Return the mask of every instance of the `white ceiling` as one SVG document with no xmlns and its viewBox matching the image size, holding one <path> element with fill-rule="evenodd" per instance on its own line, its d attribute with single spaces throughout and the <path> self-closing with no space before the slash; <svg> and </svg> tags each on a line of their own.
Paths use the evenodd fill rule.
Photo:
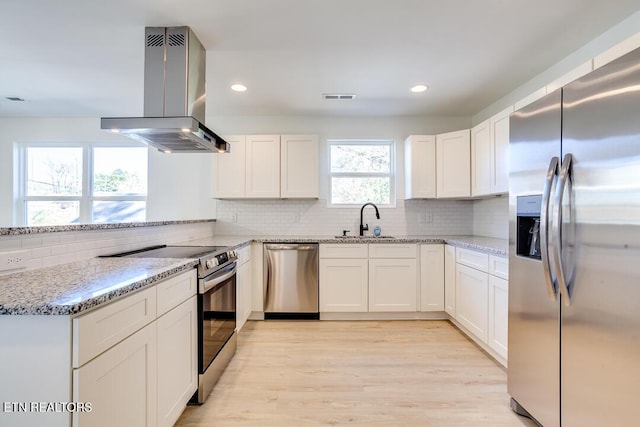
<svg viewBox="0 0 640 427">
<path fill-rule="evenodd" d="M 207 50 L 207 115 L 473 115 L 640 9 L 639 0 L 413 0 L 120 0 L 96 1 L 76 0 L 2 0 L 0 19 L 0 117 L 39 116 L 142 116 L 143 88 L 144 26 L 190 25 Z M 325 101 L 320 95 L 327 92 L 357 93 L 355 101 Z M 228 89 L 235 81 L 245 83 L 250 89 L 241 95 Z M 428 92 L 413 95 L 408 88 L 418 83 L 429 84 Z M 23 97 L 27 102 L 6 102 L 8 96 Z"/>
</svg>

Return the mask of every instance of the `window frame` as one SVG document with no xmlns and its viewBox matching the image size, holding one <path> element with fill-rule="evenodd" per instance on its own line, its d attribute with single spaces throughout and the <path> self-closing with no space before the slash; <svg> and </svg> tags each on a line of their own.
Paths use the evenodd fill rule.
<svg viewBox="0 0 640 427">
<path fill-rule="evenodd" d="M 327 139 L 327 173 L 328 191 L 327 206 L 331 208 L 359 208 L 363 204 L 344 204 L 332 203 L 332 195 L 333 191 L 332 184 L 332 178 L 336 177 L 353 178 L 390 178 L 389 186 L 390 190 L 390 203 L 386 204 L 375 204 L 380 208 L 396 208 L 396 145 L 395 140 L 389 139 Z M 352 145 L 367 146 L 376 145 L 389 146 L 390 156 L 390 167 L 388 173 L 358 172 L 331 172 L 331 147 L 334 145 Z"/>
<path fill-rule="evenodd" d="M 148 148 L 145 144 L 134 142 L 85 142 L 22 142 L 18 144 L 18 169 L 16 189 L 18 193 L 15 215 L 19 226 L 28 226 L 27 211 L 27 203 L 33 201 L 79 201 L 79 224 L 93 224 L 93 201 L 145 201 L 145 221 L 147 214 L 146 210 L 148 199 L 148 182 L 146 196 L 129 196 L 125 195 L 109 196 L 93 196 L 94 188 L 93 178 L 94 174 L 94 148 L 127 148 L 131 147 L 142 148 Z M 27 155 L 27 148 L 82 148 L 82 161 L 81 194 L 77 196 L 27 196 L 27 176 L 28 172 Z M 148 178 L 148 162 L 147 164 L 147 180 Z"/>
</svg>

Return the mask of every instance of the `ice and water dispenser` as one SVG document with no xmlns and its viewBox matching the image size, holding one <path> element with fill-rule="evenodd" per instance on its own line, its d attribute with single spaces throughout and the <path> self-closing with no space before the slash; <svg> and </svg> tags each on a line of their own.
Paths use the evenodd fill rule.
<svg viewBox="0 0 640 427">
<path fill-rule="evenodd" d="M 517 196 L 517 224 L 516 249 L 517 255 L 530 258 L 541 259 L 540 242 L 540 217 L 542 202 L 542 195 Z"/>
</svg>

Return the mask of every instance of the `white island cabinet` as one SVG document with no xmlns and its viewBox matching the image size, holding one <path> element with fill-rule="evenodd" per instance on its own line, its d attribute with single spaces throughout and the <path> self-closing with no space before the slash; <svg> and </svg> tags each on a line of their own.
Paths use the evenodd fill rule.
<svg viewBox="0 0 640 427">
<path fill-rule="evenodd" d="M 194 269 L 190 269 L 77 315 L 28 315 L 0 316 L 0 331 L 3 337 L 0 371 L 4 386 L 0 388 L 0 400 L 31 405 L 31 401 L 55 405 L 73 403 L 64 410 L 20 411 L 17 405 L 14 411 L 0 411 L 0 425 L 21 426 L 72 426 L 77 427 L 112 426 L 173 426 L 197 388 L 197 305 L 196 298 L 197 276 Z"/>
</svg>

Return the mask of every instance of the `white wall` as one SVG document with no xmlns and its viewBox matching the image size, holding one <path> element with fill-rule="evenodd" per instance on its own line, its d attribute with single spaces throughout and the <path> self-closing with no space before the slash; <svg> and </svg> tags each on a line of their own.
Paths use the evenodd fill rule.
<svg viewBox="0 0 640 427">
<path fill-rule="evenodd" d="M 209 155 L 195 154 L 184 154 L 166 155 L 152 149 L 149 153 L 148 221 L 215 218 L 215 201 L 211 197 L 211 159 Z M 14 226 L 14 192 L 13 186 L 14 168 L 14 145 L 18 142 L 111 142 L 121 141 L 130 142 L 128 138 L 112 134 L 100 129 L 100 118 L 0 118 L 0 227 Z"/>
</svg>

